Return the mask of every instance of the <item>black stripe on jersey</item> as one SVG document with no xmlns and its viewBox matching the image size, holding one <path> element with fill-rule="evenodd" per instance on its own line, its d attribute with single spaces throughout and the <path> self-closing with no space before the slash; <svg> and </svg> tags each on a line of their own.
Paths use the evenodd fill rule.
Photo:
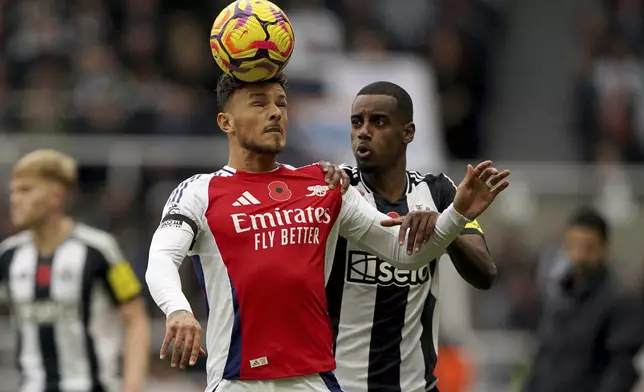
<svg viewBox="0 0 644 392">
<path fill-rule="evenodd" d="M 13 259 L 16 248 L 10 248 L 4 252 L 0 254 L 0 283 L 7 283 L 9 279 L 9 273 L 10 265 Z"/>
<path fill-rule="evenodd" d="M 367 383 L 369 391 L 400 391 L 400 372 L 401 358 L 400 345 L 402 341 L 402 331 L 405 321 L 405 316 L 409 291 L 409 286 L 400 287 L 395 285 L 383 286 L 377 286 L 369 354 L 368 377 Z M 395 203 L 391 203 L 379 195 L 374 194 L 374 199 L 378 210 L 384 213 L 394 212 L 403 217 L 409 212 L 406 193 Z"/>
<path fill-rule="evenodd" d="M 45 370 L 45 392 L 60 392 L 60 373 L 58 357 L 58 349 L 55 340 L 55 332 L 53 324 L 43 324 L 38 325 L 39 345 L 42 356 L 43 366 Z M 34 301 L 50 301 L 51 275 L 51 270 L 53 255 L 48 257 L 39 257 L 36 266 L 36 277 L 34 287 Z M 40 281 L 39 275 L 43 274 L 43 281 Z"/>
<path fill-rule="evenodd" d="M 433 317 L 436 306 L 437 300 L 430 291 L 426 300 L 421 317 L 421 323 L 423 330 L 421 337 L 421 346 L 425 363 L 425 373 L 426 389 L 428 389 L 431 385 L 436 383 L 437 377 L 433 374 L 437 361 L 437 351 L 433 341 Z M 433 280 L 436 269 L 437 260 L 433 260 L 430 265 L 430 274 L 433 282 Z"/>
<path fill-rule="evenodd" d="M 82 307 L 82 319 L 84 330 L 84 337 L 86 350 L 89 366 L 92 385 L 91 392 L 104 392 L 106 388 L 100 383 L 98 361 L 94 339 L 90 330 L 92 296 L 94 285 L 99 283 L 95 280 L 97 276 L 101 276 L 101 269 L 108 265 L 102 252 L 97 249 L 90 246 L 86 245 L 87 249 L 86 261 L 83 272 L 81 305 Z"/>
<path fill-rule="evenodd" d="M 347 246 L 347 240 L 342 237 L 338 237 L 334 258 L 334 261 L 329 278 L 327 282 L 326 291 L 328 313 L 331 321 L 333 337 L 333 351 L 335 356 L 336 343 L 338 334 L 342 302 L 344 287 L 344 277 L 346 268 Z"/>
</svg>

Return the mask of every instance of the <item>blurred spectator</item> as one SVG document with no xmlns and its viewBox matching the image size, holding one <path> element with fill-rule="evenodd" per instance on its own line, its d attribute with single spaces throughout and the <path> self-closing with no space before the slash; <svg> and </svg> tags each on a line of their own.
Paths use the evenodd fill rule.
<svg viewBox="0 0 644 392">
<path fill-rule="evenodd" d="M 625 290 L 609 268 L 608 255 L 610 233 L 607 222 L 593 210 L 582 209 L 572 217 L 564 234 L 563 248 L 568 268 L 552 276 L 556 285 L 545 291 L 545 306 L 539 334 L 539 348 L 528 380 L 524 388 L 525 392 L 567 392 L 571 391 L 630 392 L 636 380 L 634 357 L 641 346 L 644 328 L 640 302 L 636 297 Z"/>
<path fill-rule="evenodd" d="M 483 1 L 473 0 L 459 0 L 455 1 L 439 1 L 437 14 L 430 33 L 427 47 L 432 64 L 436 72 L 446 147 L 453 159 L 475 159 L 481 155 L 481 145 L 483 114 L 489 94 L 489 68 L 494 39 L 500 26 L 496 10 Z"/>
<path fill-rule="evenodd" d="M 643 31 L 640 24 L 641 14 L 641 1 L 607 1 L 603 13 L 597 9 L 592 9 L 585 18 L 584 31 L 585 60 L 576 88 L 576 98 L 575 121 L 584 158 L 591 160 L 600 160 L 609 148 L 623 162 L 640 162 L 644 160 L 644 72 L 639 53 L 636 49 L 640 44 Z M 637 21 L 627 15 L 638 15 Z"/>
</svg>

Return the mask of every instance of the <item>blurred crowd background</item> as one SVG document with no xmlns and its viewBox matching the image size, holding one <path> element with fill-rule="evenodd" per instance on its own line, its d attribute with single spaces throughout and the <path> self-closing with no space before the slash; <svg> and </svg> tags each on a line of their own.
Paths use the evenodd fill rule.
<svg viewBox="0 0 644 392">
<path fill-rule="evenodd" d="M 287 72 L 290 79 L 289 147 L 281 160 L 296 165 L 321 160 L 352 163 L 349 139 L 349 102 L 363 84 L 388 79 L 407 89 L 414 99 L 417 136 L 409 152 L 409 168 L 425 172 L 445 171 L 455 179 L 461 178 L 466 163 L 488 158 L 514 171 L 513 186 L 481 220 L 500 272 L 492 291 L 472 291 L 453 273 L 444 273 L 441 297 L 441 336 L 446 346 L 462 346 L 473 366 L 471 391 L 509 391 L 517 385 L 533 353 L 533 334 L 541 317 L 542 284 L 559 251 L 560 235 L 568 213 L 580 205 L 595 204 L 610 220 L 614 230 L 612 263 L 626 285 L 639 289 L 644 259 L 641 229 L 644 188 L 644 69 L 641 57 L 644 40 L 644 0 L 563 0 L 559 1 L 495 0 L 277 0 L 294 24 L 297 45 Z M 177 183 L 195 172 L 210 172 L 226 162 L 226 138 L 217 128 L 214 89 L 219 72 L 208 49 L 209 24 L 228 1 L 212 0 L 0 0 L 0 181 L 7 182 L 12 164 L 19 155 L 40 147 L 54 147 L 73 154 L 81 163 L 81 184 L 74 215 L 88 223 L 115 232 L 141 279 L 145 273 L 149 240 L 159 221 L 164 201 Z M 153 359 L 151 390 L 202 390 L 203 368 L 189 374 L 170 371 L 166 364 Z M 10 334 L 1 332 L 0 341 L 0 376 L 4 381 L 13 365 Z M 194 305 L 203 301 L 188 263 L 183 272 Z M 150 300 L 150 312 L 155 318 L 155 351 L 163 335 L 163 316 Z M 6 219 L 0 219 L 0 235 L 13 232 Z M 6 217 L 6 193 L 0 193 L 1 217 Z M 193 305 L 203 318 L 205 306 Z"/>
</svg>

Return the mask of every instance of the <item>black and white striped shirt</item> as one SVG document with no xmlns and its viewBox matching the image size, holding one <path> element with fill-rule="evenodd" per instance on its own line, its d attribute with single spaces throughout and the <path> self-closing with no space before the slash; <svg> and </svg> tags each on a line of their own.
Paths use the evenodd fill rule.
<svg viewBox="0 0 644 392">
<path fill-rule="evenodd" d="M 433 390 L 437 380 L 433 373 L 437 359 L 438 317 L 436 306 L 439 293 L 439 260 L 428 260 L 427 266 L 415 271 L 400 270 L 341 238 L 338 242 L 334 264 L 327 286 L 327 299 L 335 337 L 336 374 L 345 392 L 416 392 Z M 441 212 L 452 203 L 456 189 L 452 181 L 445 175 L 423 175 L 414 171 L 406 171 L 406 190 L 398 201 L 391 203 L 373 191 L 356 168 L 343 167 L 351 174 L 352 183 L 372 205 L 382 212 L 393 217 L 406 215 L 412 209 L 431 210 Z M 466 226 L 462 233 L 482 234 L 480 227 L 474 220 Z"/>
<path fill-rule="evenodd" d="M 116 306 L 140 295 L 141 287 L 129 264 L 125 261 L 117 243 L 111 235 L 83 224 L 76 224 L 70 235 L 55 251 L 51 256 L 44 257 L 39 255 L 29 232 L 22 232 L 0 243 L 0 282 L 6 286 L 10 302 L 11 315 L 18 335 L 17 341 L 18 351 L 16 357 L 22 380 L 21 392 L 108 392 L 118 390 L 118 359 L 121 347 L 121 325 Z"/>
</svg>

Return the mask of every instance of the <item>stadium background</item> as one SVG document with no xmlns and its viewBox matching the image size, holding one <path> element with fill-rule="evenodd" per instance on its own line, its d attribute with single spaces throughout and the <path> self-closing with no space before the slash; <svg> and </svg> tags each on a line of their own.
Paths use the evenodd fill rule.
<svg viewBox="0 0 644 392">
<path fill-rule="evenodd" d="M 409 167 L 421 171 L 444 171 L 459 180 L 466 162 L 490 158 L 513 171 L 513 186 L 481 220 L 499 270 L 499 278 L 489 292 L 472 291 L 452 273 L 442 275 L 441 337 L 445 344 L 461 346 L 475 368 L 471 391 L 511 391 L 524 372 L 533 349 L 533 332 L 539 319 L 539 296 L 551 261 L 557 258 L 559 235 L 567 214 L 576 206 L 593 203 L 614 223 L 613 263 L 627 285 L 640 286 L 644 251 L 641 239 L 644 186 L 644 73 L 640 57 L 644 34 L 643 1 L 564 0 L 560 1 L 502 0 L 276 0 L 290 16 L 296 32 L 296 51 L 287 72 L 290 77 L 290 149 L 280 159 L 295 165 L 320 160 L 352 162 L 349 146 L 348 106 L 359 87 L 374 80 L 391 80 L 408 89 L 414 100 L 418 135 L 409 153 Z M 54 147 L 74 155 L 83 167 L 75 217 L 116 234 L 140 277 L 144 275 L 150 236 L 158 222 L 162 205 L 173 186 L 192 173 L 210 171 L 227 160 L 226 138 L 216 128 L 213 88 L 219 72 L 208 50 L 209 25 L 226 1 L 114 0 L 0 0 L 0 182 L 7 184 L 12 164 L 20 155 L 39 147 Z M 171 371 L 156 355 L 163 332 L 163 317 L 150 300 L 154 323 L 150 391 L 203 391 L 203 368 L 190 372 Z M 12 343 L 6 309 L 0 311 L 0 391 L 14 391 Z M 202 301 L 188 263 L 182 272 L 194 306 L 204 316 Z M 0 235 L 12 233 L 6 218 L 6 192 L 0 192 Z"/>
</svg>

